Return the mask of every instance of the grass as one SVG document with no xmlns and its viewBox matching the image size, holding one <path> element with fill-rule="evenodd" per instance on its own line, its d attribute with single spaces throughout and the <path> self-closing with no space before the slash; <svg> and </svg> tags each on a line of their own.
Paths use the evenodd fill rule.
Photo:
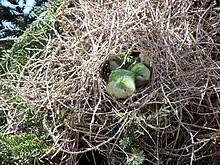
<svg viewBox="0 0 220 165">
<path fill-rule="evenodd" d="M 3 62 L 0 80 L 0 104 L 1 130 L 3 139 L 26 134 L 34 134 L 46 144 L 37 154 L 32 154 L 30 161 L 34 159 L 36 164 L 49 162 L 53 164 L 74 164 L 82 162 L 80 155 L 86 155 L 89 151 L 93 156 L 98 152 L 106 157 L 106 164 L 112 165 L 125 164 L 137 165 L 152 164 L 161 164 L 180 165 L 187 164 L 194 165 L 204 162 L 208 164 L 218 164 L 219 136 L 219 92 L 220 88 L 219 79 L 219 33 L 218 6 L 216 7 L 214 2 L 192 1 L 140 1 L 136 0 L 116 1 L 88 1 L 71 1 L 71 6 L 67 7 L 64 2 L 57 3 L 56 13 L 48 22 L 40 21 L 25 32 L 7 53 L 1 58 Z M 147 53 L 152 61 L 152 78 L 150 84 L 125 100 L 118 100 L 110 97 L 105 91 L 107 74 L 109 70 L 105 64 L 109 56 L 123 53 L 134 49 Z M 25 155 L 30 155 L 30 151 L 24 151 Z M 57 29 L 57 22 L 62 29 Z M 12 148 L 18 146 L 12 144 Z"/>
</svg>

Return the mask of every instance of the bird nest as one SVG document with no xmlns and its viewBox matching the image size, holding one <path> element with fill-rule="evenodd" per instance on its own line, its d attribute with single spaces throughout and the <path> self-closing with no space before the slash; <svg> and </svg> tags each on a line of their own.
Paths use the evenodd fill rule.
<svg viewBox="0 0 220 165">
<path fill-rule="evenodd" d="M 54 123 L 54 131 L 49 132 L 55 144 L 49 152 L 54 156 L 59 152 L 63 152 L 67 161 L 74 160 L 74 156 L 92 151 L 98 151 L 106 156 L 108 164 L 144 163 L 151 164 L 194 164 L 209 161 L 210 165 L 217 162 L 219 155 L 219 97 L 220 84 L 219 37 L 219 10 L 214 2 L 192 1 L 147 1 L 138 0 L 134 1 L 81 1 L 64 10 L 63 20 L 64 30 L 63 34 L 49 41 L 42 55 L 42 59 L 34 66 L 30 66 L 31 70 L 23 83 L 21 90 L 21 96 L 27 101 L 36 103 L 54 118 L 67 110 L 68 114 L 60 125 Z M 109 56 L 131 51 L 144 52 L 150 56 L 152 65 L 152 77 L 150 83 L 143 88 L 138 89 L 136 93 L 126 99 L 117 99 L 110 96 L 105 92 L 109 70 L 107 61 Z"/>
</svg>

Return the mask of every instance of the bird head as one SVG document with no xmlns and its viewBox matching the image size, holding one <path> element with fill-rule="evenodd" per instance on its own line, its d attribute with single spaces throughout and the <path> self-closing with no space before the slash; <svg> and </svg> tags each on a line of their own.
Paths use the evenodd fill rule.
<svg viewBox="0 0 220 165">
<path fill-rule="evenodd" d="M 136 63 L 131 69 L 132 73 L 133 72 L 135 76 L 136 85 L 139 86 L 146 84 L 150 79 L 151 72 L 150 71 L 143 63 Z"/>
<path fill-rule="evenodd" d="M 140 62 L 144 64 L 148 67 L 150 67 L 151 64 L 149 63 L 151 63 L 150 58 L 147 54 L 141 52 L 139 55 L 139 58 Z"/>
<path fill-rule="evenodd" d="M 149 81 L 150 77 L 150 71 L 147 67 L 143 67 L 145 68 L 141 68 L 138 72 L 136 72 L 135 78 L 139 80 L 148 81 Z"/>
<path fill-rule="evenodd" d="M 111 57 L 109 60 L 110 71 L 111 70 L 117 69 L 120 65 L 120 62 L 118 61 L 116 57 Z"/>
</svg>

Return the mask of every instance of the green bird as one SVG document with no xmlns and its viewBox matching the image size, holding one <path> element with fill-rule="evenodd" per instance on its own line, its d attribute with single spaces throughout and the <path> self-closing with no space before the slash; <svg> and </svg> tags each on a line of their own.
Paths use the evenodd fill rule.
<svg viewBox="0 0 220 165">
<path fill-rule="evenodd" d="M 129 70 L 133 72 L 135 76 L 135 83 L 137 87 L 139 87 L 148 83 L 150 79 L 151 73 L 149 69 L 150 68 L 147 68 L 145 64 L 139 62 L 135 64 L 130 66 L 129 69 Z"/>
<path fill-rule="evenodd" d="M 122 69 L 126 69 L 132 64 L 136 62 L 137 58 L 137 57 L 132 56 L 123 54 L 119 54 L 118 56 L 111 56 L 108 61 L 109 62 L 110 70 L 119 69 L 119 68 Z"/>
<path fill-rule="evenodd" d="M 109 77 L 108 84 L 106 88 L 106 92 L 110 95 L 117 98 L 121 98 L 124 99 L 132 95 L 136 90 L 135 81 L 135 77 L 134 73 L 128 70 L 122 69 L 116 69 L 112 71 Z"/>
</svg>

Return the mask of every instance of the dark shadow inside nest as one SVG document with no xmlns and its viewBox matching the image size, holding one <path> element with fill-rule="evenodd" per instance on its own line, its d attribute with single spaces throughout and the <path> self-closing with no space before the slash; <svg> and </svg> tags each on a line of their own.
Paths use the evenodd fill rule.
<svg viewBox="0 0 220 165">
<path fill-rule="evenodd" d="M 97 151 L 89 151 L 89 152 L 79 155 L 78 158 L 79 159 L 77 165 L 108 165 L 106 158 L 106 157 Z"/>
<path fill-rule="evenodd" d="M 91 150 L 93 151 L 90 151 L 80 154 L 77 155 L 75 160 L 75 162 L 76 160 L 75 165 L 108 165 L 107 157 L 102 153 L 96 150 Z M 86 142 L 82 140 L 79 140 L 77 149 L 78 148 L 83 150 L 87 148 L 90 148 Z M 82 139 L 83 135 L 86 138 L 83 134 L 79 134 L 79 139 Z"/>
<path fill-rule="evenodd" d="M 214 38 L 214 41 L 215 43 L 213 47 L 211 52 L 212 60 L 216 61 L 220 61 L 220 33 L 216 33 L 213 38 Z"/>
<path fill-rule="evenodd" d="M 79 133 L 79 134 L 71 136 L 70 140 L 71 139 L 75 139 L 76 137 L 80 139 L 77 140 L 77 145 L 75 146 L 72 141 L 67 144 L 67 148 L 71 151 L 69 151 L 70 153 L 66 153 L 67 154 L 66 156 L 64 152 L 60 151 L 55 154 L 53 152 L 50 154 L 42 158 L 40 159 L 42 160 L 33 160 L 32 164 L 36 164 L 38 165 L 42 164 L 47 165 L 57 164 L 64 165 L 70 164 L 77 165 L 109 165 L 108 161 L 108 157 L 104 153 L 97 150 L 88 151 L 84 153 L 80 153 L 76 155 L 72 154 L 71 153 L 71 152 L 77 152 L 84 151 L 92 147 L 88 146 L 87 142 L 83 141 L 82 139 L 83 135 L 84 137 L 86 136 L 81 133 Z M 74 149 L 73 147 L 74 145 Z"/>
<path fill-rule="evenodd" d="M 79 154 L 75 160 L 72 158 L 68 160 L 63 161 L 63 163 L 61 163 L 61 165 L 71 164 L 78 165 L 108 165 L 108 162 L 106 157 L 102 154 L 97 151 L 90 151 L 83 154 Z M 62 154 L 58 154 L 56 157 L 50 160 L 51 159 L 45 158 L 41 159 L 41 161 L 37 160 L 35 160 L 36 165 L 37 164 L 52 165 L 51 162 L 58 164 L 58 163 L 60 164 L 62 157 Z M 35 163 L 33 162 L 32 162 L 33 164 Z"/>
</svg>

